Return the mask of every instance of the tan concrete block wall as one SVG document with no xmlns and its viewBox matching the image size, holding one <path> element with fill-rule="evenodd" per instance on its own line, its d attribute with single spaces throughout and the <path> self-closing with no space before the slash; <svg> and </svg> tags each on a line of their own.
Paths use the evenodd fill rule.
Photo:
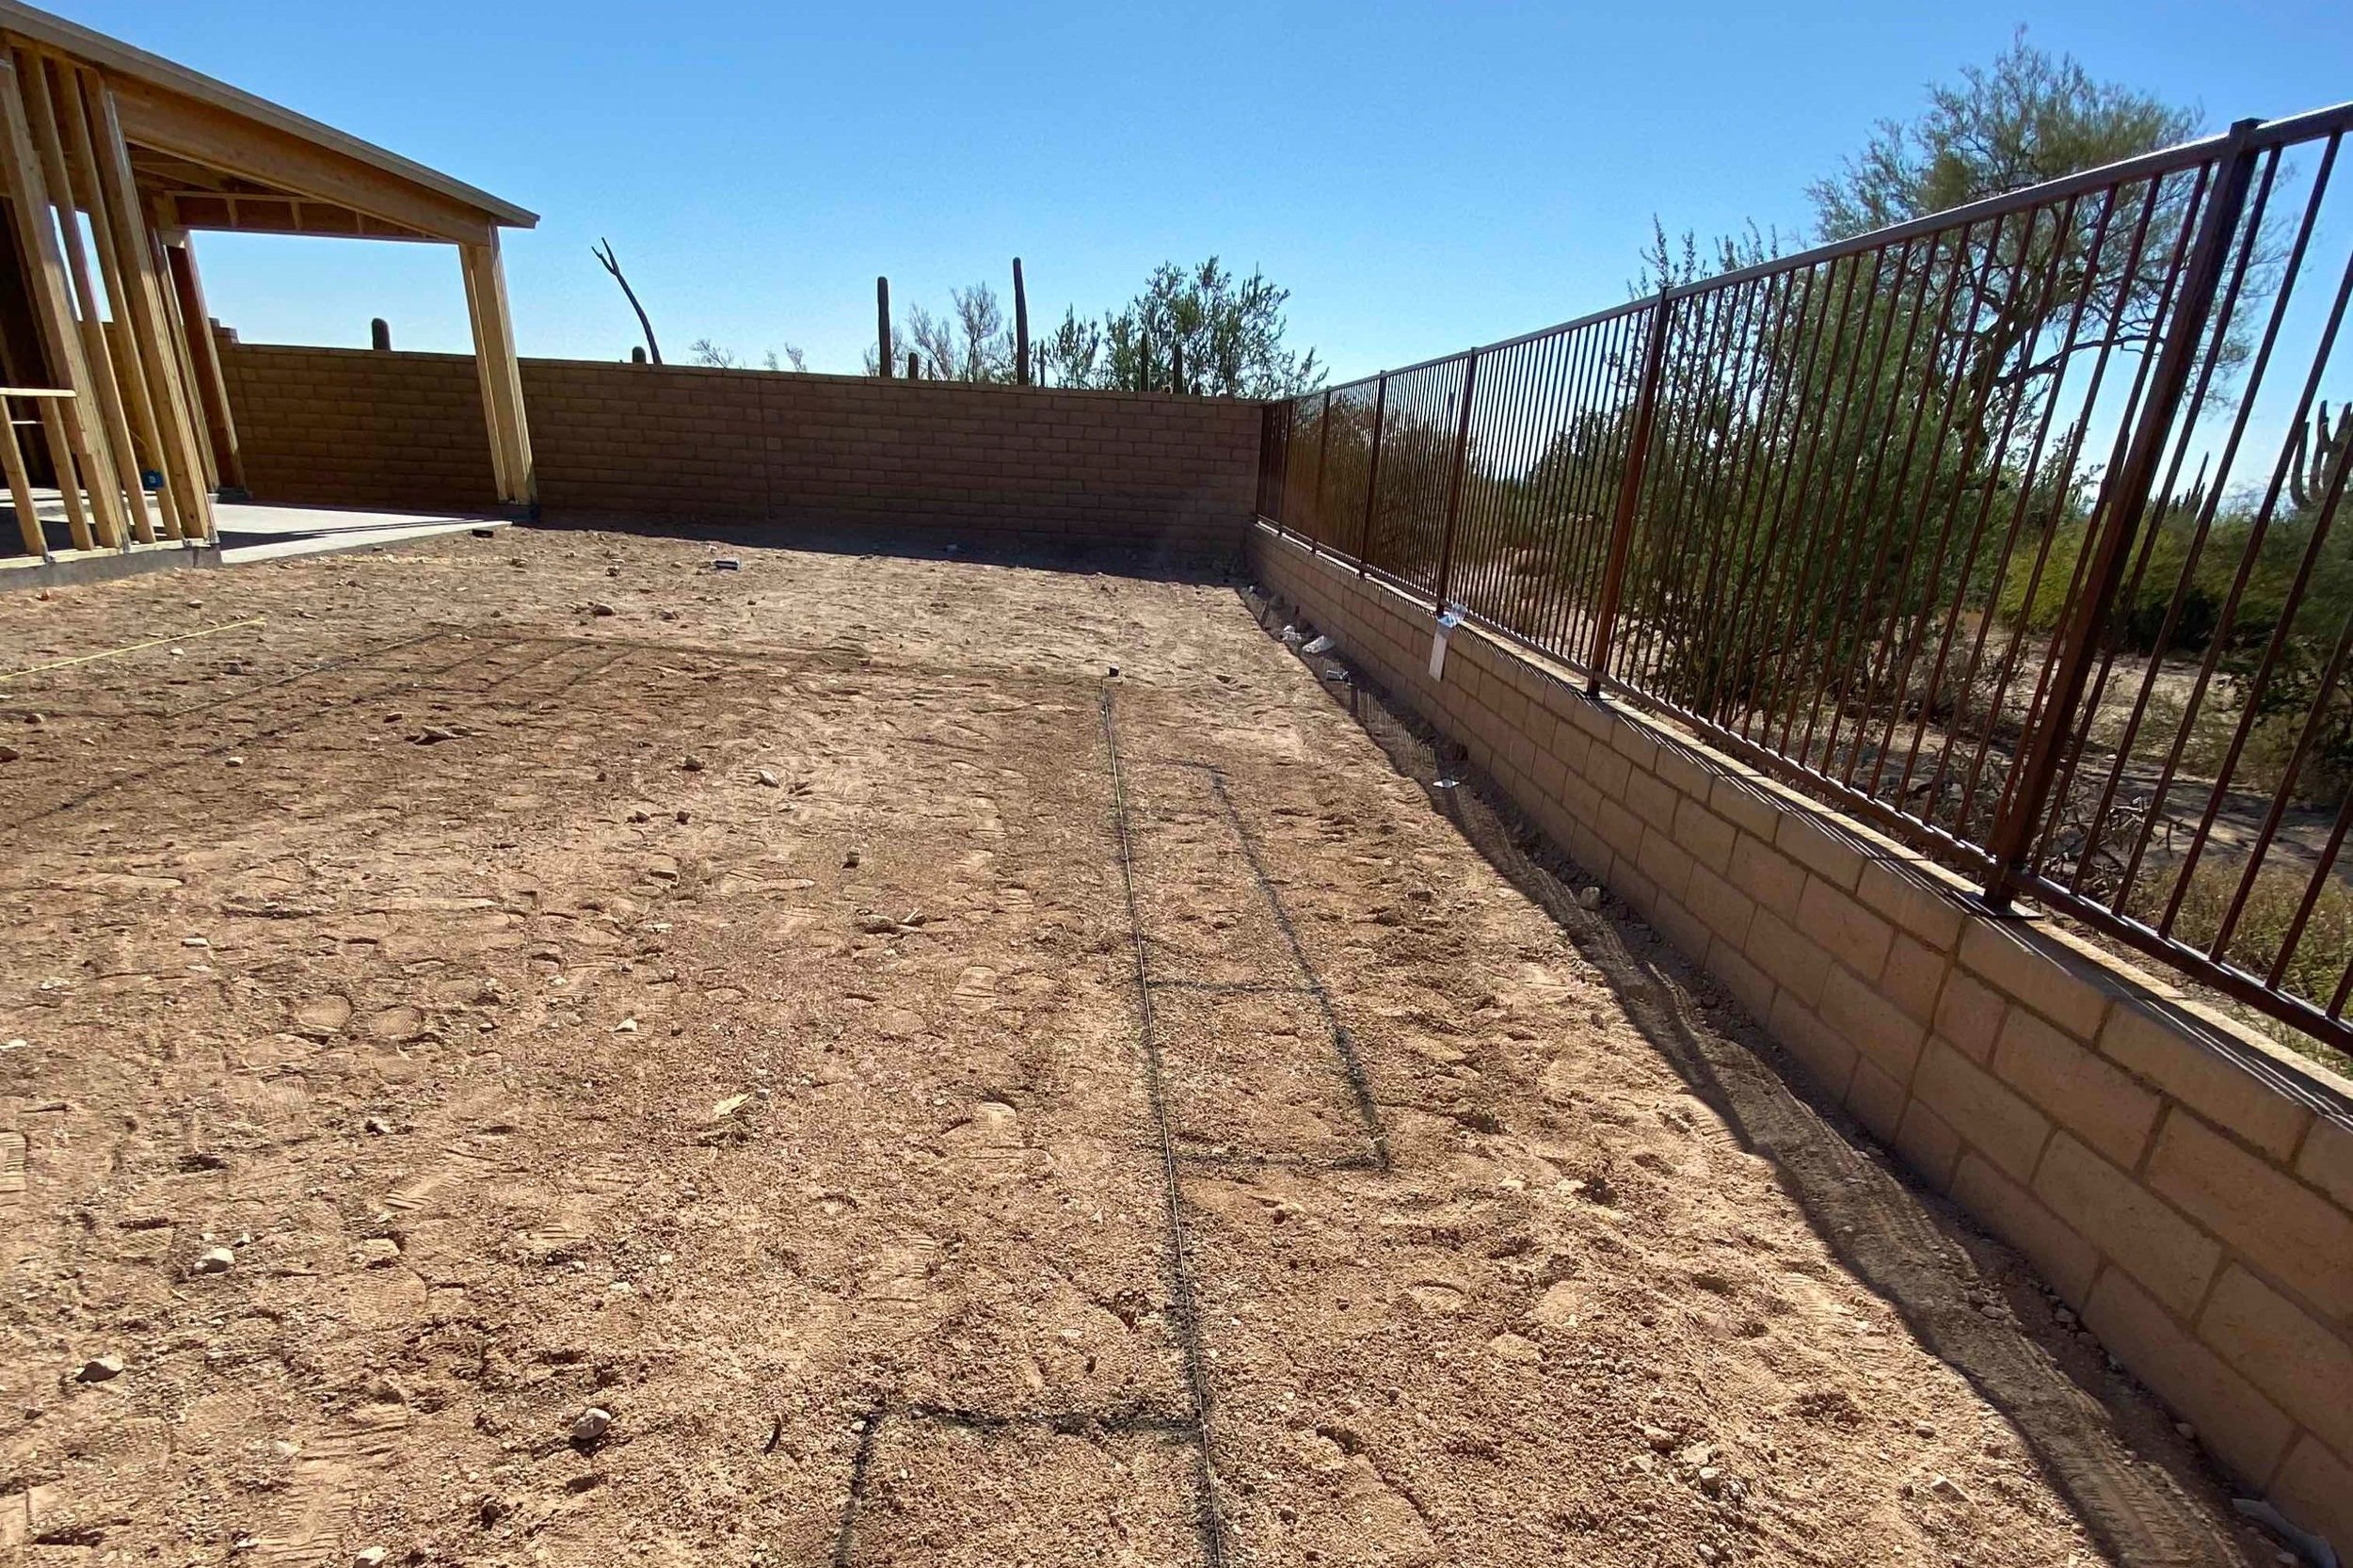
<svg viewBox="0 0 2353 1568">
<path fill-rule="evenodd" d="M 478 380 L 472 357 L 248 345 L 220 335 L 221 362 L 249 490 L 259 499 L 312 504 L 424 510 L 477 510 L 495 505 L 497 498 Z"/>
<path fill-rule="evenodd" d="M 2114 1353 L 2171 1406 L 2223 1464 L 2307 1527 L 2353 1547 L 2353 1084 L 2303 1065 L 2156 979 L 2037 921 L 1989 917 L 1944 870 L 1654 719 L 1588 698 L 1564 672 L 1468 627 L 1454 633 L 1442 680 L 1426 673 L 1434 621 L 1430 606 L 1258 524 L 1250 538 L 1257 576 L 1469 754 L 1537 824 L 1742 1001 L 1834 1097 L 1930 1182 L 2025 1254 Z"/>
<path fill-rule="evenodd" d="M 876 524 L 987 547 L 1126 547 L 1195 555 L 1238 552 L 1255 498 L 1260 415 L 1257 405 L 1235 400 L 526 359 L 520 366 L 541 501 L 547 511 L 823 528 Z M 252 490 L 258 499 L 402 508 L 482 508 L 496 501 L 472 357 L 254 345 L 223 339 L 223 360 Z"/>
</svg>

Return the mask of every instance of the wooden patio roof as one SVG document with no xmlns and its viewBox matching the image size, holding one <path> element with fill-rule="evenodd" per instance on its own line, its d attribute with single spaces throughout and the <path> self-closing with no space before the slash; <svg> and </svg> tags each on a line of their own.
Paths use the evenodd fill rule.
<svg viewBox="0 0 2353 1568">
<path fill-rule="evenodd" d="M 42 433 L 41 464 L 57 485 L 76 548 L 123 548 L 158 539 L 210 541 L 214 492 L 243 486 L 236 437 L 189 236 L 202 230 L 454 244 L 471 316 L 494 473 L 503 501 L 529 507 L 536 490 L 500 248 L 500 229 L 536 226 L 536 215 L 458 180 L 176 63 L 14 0 L 0 0 L 0 183 L 8 209 L 0 229 L 0 378 Z M 27 550 L 48 553 L 26 499 L 33 469 L 0 453 Z"/>
<path fill-rule="evenodd" d="M 152 201 L 169 202 L 181 228 L 484 243 L 495 227 L 531 228 L 537 215 L 453 177 L 196 71 L 15 0 L 0 0 L 0 30 L 99 69 L 113 90 L 140 192 Z"/>
</svg>

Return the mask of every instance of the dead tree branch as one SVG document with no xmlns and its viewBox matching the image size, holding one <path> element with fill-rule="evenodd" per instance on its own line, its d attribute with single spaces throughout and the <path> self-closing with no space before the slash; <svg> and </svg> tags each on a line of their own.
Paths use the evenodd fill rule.
<svg viewBox="0 0 2353 1568">
<path fill-rule="evenodd" d="M 639 320 L 645 337 L 649 360 L 658 366 L 664 362 L 648 314 L 616 262 L 608 240 L 600 240 L 601 248 L 592 247 L 592 253 L 619 284 Z"/>
</svg>

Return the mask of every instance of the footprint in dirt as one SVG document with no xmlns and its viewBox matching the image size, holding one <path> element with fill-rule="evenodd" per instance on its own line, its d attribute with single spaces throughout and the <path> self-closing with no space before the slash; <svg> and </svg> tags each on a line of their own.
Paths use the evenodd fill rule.
<svg viewBox="0 0 2353 1568">
<path fill-rule="evenodd" d="M 295 1014 L 296 1032 L 312 1039 L 324 1040 L 342 1031 L 349 1021 L 354 1008 L 349 999 L 340 994 L 329 993 L 305 1001 L 296 1008 Z"/>
</svg>

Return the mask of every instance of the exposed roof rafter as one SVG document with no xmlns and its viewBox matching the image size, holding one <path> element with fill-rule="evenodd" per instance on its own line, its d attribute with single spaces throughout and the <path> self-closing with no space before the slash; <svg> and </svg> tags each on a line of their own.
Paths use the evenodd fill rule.
<svg viewBox="0 0 2353 1568">
<path fill-rule="evenodd" d="M 500 227 L 536 227 L 536 215 L 458 180 L 211 77 L 15 0 L 0 0 L 0 29 L 98 69 L 120 102 L 124 132 L 146 195 L 220 191 L 274 193 L 306 216 L 312 208 L 347 215 L 348 227 L 297 227 L 280 232 L 336 232 L 482 243 Z M 222 210 L 232 218 L 242 201 Z M 216 227 L 189 218 L 190 227 Z"/>
</svg>

